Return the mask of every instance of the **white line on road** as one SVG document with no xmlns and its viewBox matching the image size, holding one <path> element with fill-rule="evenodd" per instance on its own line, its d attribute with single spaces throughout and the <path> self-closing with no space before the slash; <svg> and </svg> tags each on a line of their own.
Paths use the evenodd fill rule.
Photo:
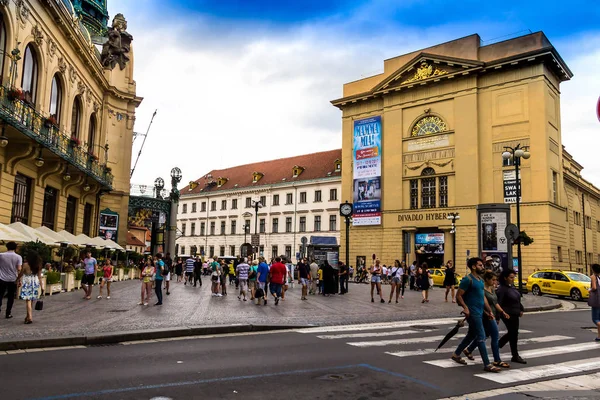
<svg viewBox="0 0 600 400">
<path fill-rule="evenodd" d="M 295 330 L 295 332 L 302 333 L 319 333 L 340 332 L 355 331 L 378 330 L 387 329 L 406 328 L 421 325 L 432 326 L 456 324 L 460 318 L 446 318 L 442 319 L 416 320 L 385 323 L 361 324 L 317 327 Z"/>
<path fill-rule="evenodd" d="M 499 374 L 476 374 L 475 376 L 502 384 L 506 384 L 550 377 L 559 375 L 586 372 L 600 368 L 600 357 L 585 359 L 547 365 L 543 365 L 515 370 L 505 371 Z"/>
<path fill-rule="evenodd" d="M 330 335 L 326 335 L 316 336 L 320 339 L 344 339 L 351 338 L 372 337 L 395 336 L 413 334 L 425 333 L 434 331 L 431 328 L 426 330 L 406 330 L 402 331 L 380 332 L 368 332 L 358 333 L 344 334 Z"/>
<path fill-rule="evenodd" d="M 358 347 L 377 347 L 391 345 L 402 345 L 420 343 L 426 343 L 440 341 L 446 336 L 432 336 L 430 337 L 403 339 L 391 340 L 357 342 L 350 342 L 346 344 Z M 572 337 L 557 335 L 551 335 L 537 338 L 523 339 L 522 343 L 542 343 L 561 340 L 574 339 Z M 462 336 L 456 336 L 449 340 L 455 340 L 462 339 Z"/>
<path fill-rule="evenodd" d="M 524 351 L 520 351 L 520 355 L 524 358 L 538 358 L 558 354 L 571 353 L 596 349 L 600 348 L 600 345 L 593 343 L 584 343 L 536 349 Z M 460 367 L 463 366 L 450 359 L 444 359 L 442 360 L 438 360 L 424 361 L 425 363 L 444 368 L 449 368 Z M 478 365 L 483 363 L 477 355 L 475 360 L 464 360 L 470 365 Z M 501 354 L 502 359 L 507 360 L 511 358 L 510 354 Z M 492 354 L 491 353 L 488 349 L 488 354 Z"/>
</svg>

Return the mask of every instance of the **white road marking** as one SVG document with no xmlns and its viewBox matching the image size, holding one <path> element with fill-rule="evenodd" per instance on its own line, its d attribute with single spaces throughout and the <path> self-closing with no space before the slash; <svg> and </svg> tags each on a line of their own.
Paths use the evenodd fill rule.
<svg viewBox="0 0 600 400">
<path fill-rule="evenodd" d="M 362 324 L 349 325 L 331 326 L 318 327 L 295 330 L 295 332 L 302 333 L 321 333 L 338 332 L 359 331 L 374 330 L 391 329 L 412 327 L 418 325 L 423 325 L 432 326 L 456 324 L 460 318 L 445 318 L 443 319 L 417 320 L 384 323 Z"/>
<path fill-rule="evenodd" d="M 490 391 L 489 390 L 480 392 L 472 393 L 441 399 L 439 400 L 473 400 L 487 398 L 498 395 L 513 393 L 562 390 L 569 391 L 595 390 L 600 389 L 600 373 L 581 375 L 547 381 L 539 382 L 523 385 L 516 386 Z"/>
<path fill-rule="evenodd" d="M 425 333 L 434 331 L 431 329 L 426 330 L 408 330 L 402 331 L 380 332 L 355 333 L 349 334 L 326 335 L 316 336 L 320 339 L 342 339 L 353 338 L 370 337 L 374 338 L 376 337 L 391 336 L 395 336 L 413 334 Z"/>
<path fill-rule="evenodd" d="M 357 342 L 349 342 L 348 345 L 359 347 L 378 347 L 392 345 L 402 345 L 420 343 L 426 343 L 440 341 L 446 336 L 429 336 L 431 337 L 416 338 L 404 339 Z M 536 338 L 524 339 L 519 342 L 523 344 L 532 343 L 542 343 L 561 340 L 575 339 L 572 337 L 557 335 L 552 335 Z M 463 339 L 464 336 L 457 335 L 449 340 L 453 340 Z"/>
<path fill-rule="evenodd" d="M 586 359 L 532 367 L 514 370 L 504 371 L 499 374 L 492 374 L 488 373 L 482 374 L 476 374 L 475 376 L 499 383 L 506 384 L 531 380 L 566 374 L 574 374 L 594 370 L 600 368 L 600 357 Z"/>
<path fill-rule="evenodd" d="M 585 351 L 600 348 L 600 346 L 596 343 L 581 343 L 571 345 L 557 346 L 523 351 L 520 351 L 520 355 L 525 359 L 545 357 L 546 356 L 565 353 Z M 424 363 L 444 368 L 450 368 L 459 367 L 463 366 L 450 359 L 444 359 L 442 360 L 438 360 L 424 361 Z M 478 365 L 483 363 L 476 353 L 474 355 L 476 360 L 468 360 L 464 358 L 468 365 Z M 510 354 L 501 354 L 501 359 L 507 361 L 511 358 Z M 488 354 L 491 359 L 491 352 L 488 348 Z"/>
</svg>

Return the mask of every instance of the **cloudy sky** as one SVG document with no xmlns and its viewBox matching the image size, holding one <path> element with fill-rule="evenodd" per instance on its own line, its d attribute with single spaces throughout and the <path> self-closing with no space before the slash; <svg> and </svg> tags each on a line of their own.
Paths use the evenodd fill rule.
<svg viewBox="0 0 600 400">
<path fill-rule="evenodd" d="M 600 187 L 600 164 L 597 160 L 600 126 L 595 113 L 596 102 L 600 93 L 600 24 L 600 8 L 595 0 L 575 0 L 550 8 L 547 1 L 531 0 L 527 2 L 418 0 L 316 0 L 292 1 L 208 0 L 204 1 L 108 0 L 110 14 L 122 12 L 128 20 L 128 31 L 134 36 L 135 72 L 138 94 L 145 98 L 137 113 L 136 131 L 145 132 L 154 109 L 158 111 L 132 182 L 150 185 L 158 175 L 167 178 L 171 167 L 178 166 L 183 170 L 183 183 L 196 179 L 212 169 L 341 147 L 341 114 L 329 101 L 341 97 L 343 83 L 382 72 L 384 59 L 478 32 L 484 43 L 529 32 L 543 30 L 576 76 L 562 86 L 562 122 L 563 144 L 585 168 L 583 175 Z M 134 143 L 134 154 L 138 152 L 141 138 Z"/>
</svg>

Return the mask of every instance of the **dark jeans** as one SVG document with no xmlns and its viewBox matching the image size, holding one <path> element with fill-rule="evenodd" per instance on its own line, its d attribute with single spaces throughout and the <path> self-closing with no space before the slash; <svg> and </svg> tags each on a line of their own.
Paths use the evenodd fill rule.
<svg viewBox="0 0 600 400">
<path fill-rule="evenodd" d="M 490 320 L 486 317 L 483 317 L 483 322 L 486 335 L 487 336 L 491 337 L 491 346 L 494 359 L 495 362 L 500 362 L 501 360 L 499 349 L 499 336 L 498 323 L 494 320 Z M 472 344 L 466 350 L 471 353 L 477 348 L 478 344 L 475 339 Z"/>
<path fill-rule="evenodd" d="M 162 296 L 162 286 L 163 280 L 155 280 L 155 293 L 157 297 L 158 301 L 158 303 L 162 304 L 163 297 Z"/>
<path fill-rule="evenodd" d="M 415 276 L 410 276 L 409 285 L 410 283 L 410 290 L 414 290 L 416 289 L 415 284 L 416 279 Z"/>
<path fill-rule="evenodd" d="M 502 336 L 499 340 L 499 347 L 502 348 L 507 342 L 510 343 L 511 353 L 513 358 L 518 358 L 519 356 L 517 344 L 518 344 L 518 340 L 519 322 L 520 318 L 519 315 L 509 315 L 509 319 L 501 318 L 507 329 L 507 333 Z"/>
<path fill-rule="evenodd" d="M 194 286 L 196 286 L 199 281 L 200 286 L 202 286 L 201 271 L 199 270 L 194 272 Z"/>
<path fill-rule="evenodd" d="M 347 293 L 348 291 L 348 277 L 345 275 L 343 275 L 339 277 L 340 287 L 340 293 Z"/>
<path fill-rule="evenodd" d="M 7 293 L 7 306 L 5 315 L 7 316 L 11 314 L 12 309 L 14 302 L 15 295 L 17 290 L 17 286 L 16 282 L 8 282 L 0 280 L 0 307 L 1 309 L 3 298 L 6 291 Z"/>
<path fill-rule="evenodd" d="M 455 350 L 454 354 L 460 356 L 467 347 L 475 340 L 477 341 L 477 346 L 479 350 L 484 366 L 490 365 L 486 345 L 486 336 L 483 324 L 483 320 L 481 315 L 475 316 L 472 315 L 467 318 L 468 326 L 468 331 L 466 336 Z"/>
<path fill-rule="evenodd" d="M 402 276 L 401 283 L 401 296 L 404 296 L 405 289 L 406 285 L 406 283 L 408 276 Z"/>
</svg>

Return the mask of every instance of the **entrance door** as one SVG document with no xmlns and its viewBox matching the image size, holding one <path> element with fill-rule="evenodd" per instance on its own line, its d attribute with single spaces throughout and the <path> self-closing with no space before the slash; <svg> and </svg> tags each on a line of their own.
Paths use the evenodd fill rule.
<svg viewBox="0 0 600 400">
<path fill-rule="evenodd" d="M 418 266 L 422 265 L 424 261 L 426 264 L 427 262 L 428 268 L 440 268 L 444 265 L 444 261 L 443 254 L 417 254 L 417 258 Z"/>
</svg>

